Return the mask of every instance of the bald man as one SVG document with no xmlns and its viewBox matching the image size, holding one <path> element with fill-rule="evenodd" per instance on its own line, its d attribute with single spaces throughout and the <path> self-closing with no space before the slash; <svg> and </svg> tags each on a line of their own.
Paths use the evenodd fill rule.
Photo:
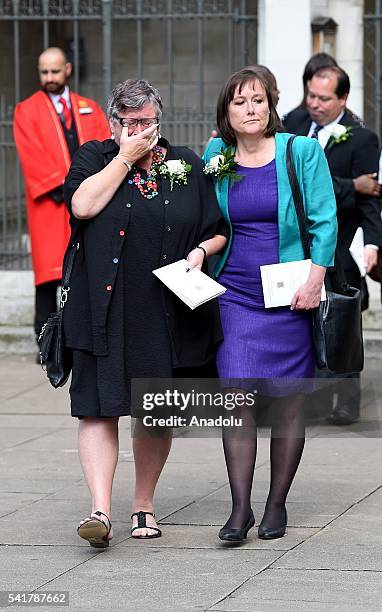
<svg viewBox="0 0 382 612">
<path fill-rule="evenodd" d="M 70 236 L 69 217 L 63 201 L 62 186 L 73 156 L 78 147 L 89 140 L 104 140 L 110 137 L 110 130 L 102 110 L 96 102 L 70 91 L 68 81 L 73 68 L 61 48 L 52 47 L 45 50 L 38 58 L 38 71 L 41 89 L 16 106 L 14 118 L 14 136 L 23 171 L 25 181 L 28 222 L 31 244 L 31 250 L 36 289 L 34 330 L 37 337 L 49 314 L 56 310 L 56 292 L 61 279 L 63 256 Z"/>
</svg>

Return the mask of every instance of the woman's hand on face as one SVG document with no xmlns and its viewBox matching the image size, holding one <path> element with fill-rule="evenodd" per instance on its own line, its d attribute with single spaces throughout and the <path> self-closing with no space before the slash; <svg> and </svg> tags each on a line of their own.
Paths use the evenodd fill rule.
<svg viewBox="0 0 382 612">
<path fill-rule="evenodd" d="M 188 267 L 188 271 L 194 268 L 201 270 L 204 260 L 204 254 L 201 248 L 196 248 L 191 251 L 190 252 L 187 257 Z"/>
<path fill-rule="evenodd" d="M 148 154 L 158 142 L 158 130 L 156 125 L 154 125 L 149 127 L 137 134 L 129 136 L 127 127 L 122 128 L 120 139 L 120 147 L 119 154 L 126 158 L 127 161 L 132 164 Z"/>
<path fill-rule="evenodd" d="M 309 310 L 314 309 L 318 307 L 320 303 L 321 293 L 321 286 L 307 282 L 299 287 L 293 297 L 291 304 L 291 310 Z"/>
</svg>

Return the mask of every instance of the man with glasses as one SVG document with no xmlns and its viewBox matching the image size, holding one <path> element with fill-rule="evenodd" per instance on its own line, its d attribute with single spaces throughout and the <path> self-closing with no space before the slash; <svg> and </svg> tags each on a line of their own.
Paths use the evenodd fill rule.
<svg viewBox="0 0 382 612">
<path fill-rule="evenodd" d="M 333 180 L 336 195 L 338 228 L 337 252 L 343 264 L 348 283 L 361 289 L 362 281 L 360 272 L 349 252 L 349 248 L 358 227 L 363 228 L 364 244 L 363 256 L 366 272 L 370 271 L 377 263 L 378 251 L 382 246 L 382 225 L 380 215 L 380 204 L 377 198 L 379 186 L 374 190 L 360 188 L 359 179 L 367 178 L 372 181 L 378 168 L 379 145 L 377 135 L 356 121 L 346 106 L 351 83 L 346 72 L 338 66 L 328 66 L 316 71 L 307 85 L 306 105 L 307 115 L 298 125 L 285 121 L 286 130 L 316 139 L 324 150 Z M 347 425 L 359 420 L 361 390 L 359 373 L 343 375 L 344 380 L 336 384 L 336 393 L 329 398 L 329 422 L 334 425 Z M 336 395 L 337 401 L 333 408 Z"/>
<path fill-rule="evenodd" d="M 96 102 L 70 91 L 68 81 L 72 71 L 72 67 L 61 49 L 53 47 L 47 49 L 39 56 L 38 67 L 41 89 L 16 106 L 14 118 L 14 136 L 25 179 L 27 212 L 31 244 L 32 261 L 36 285 L 34 330 L 37 338 L 43 325 L 50 313 L 56 310 L 56 292 L 61 280 L 63 256 L 70 236 L 69 217 L 63 199 L 63 183 L 70 166 L 72 157 L 79 146 L 90 140 L 104 140 L 110 137 L 110 130 L 102 110 Z"/>
</svg>

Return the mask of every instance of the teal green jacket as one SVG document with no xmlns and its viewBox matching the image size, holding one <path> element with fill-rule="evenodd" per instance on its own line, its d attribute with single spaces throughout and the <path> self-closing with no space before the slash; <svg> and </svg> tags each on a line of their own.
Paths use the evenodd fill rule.
<svg viewBox="0 0 382 612">
<path fill-rule="evenodd" d="M 311 239 L 311 260 L 316 264 L 327 267 L 334 265 L 334 255 L 337 238 L 336 202 L 330 173 L 324 152 L 316 139 L 298 136 L 293 143 L 293 156 L 298 180 L 303 197 L 305 209 L 309 225 L 309 232 Z M 275 157 L 278 191 L 279 263 L 304 259 L 298 224 L 286 167 L 286 146 L 291 134 L 283 133 L 276 133 L 275 138 L 276 150 Z M 228 243 L 223 253 L 219 255 L 214 272 L 215 276 L 219 275 L 227 259 L 232 242 L 232 227 L 229 215 L 228 199 L 229 195 L 229 178 L 224 178 L 219 185 L 215 178 L 215 191 L 221 211 L 230 228 L 230 235 Z M 207 163 L 226 146 L 222 139 L 216 137 L 207 146 L 202 159 Z"/>
</svg>

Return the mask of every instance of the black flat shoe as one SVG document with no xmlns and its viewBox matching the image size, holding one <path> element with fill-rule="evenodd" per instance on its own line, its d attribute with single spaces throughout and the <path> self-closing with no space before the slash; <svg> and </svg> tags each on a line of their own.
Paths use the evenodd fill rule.
<svg viewBox="0 0 382 612">
<path fill-rule="evenodd" d="M 327 419 L 328 422 L 332 425 L 349 425 L 359 420 L 359 406 L 354 406 L 347 404 L 343 404 L 335 408 Z"/>
<path fill-rule="evenodd" d="M 283 524 L 278 527 L 274 528 L 269 528 L 261 523 L 258 529 L 258 537 L 261 539 L 265 539 L 267 540 L 280 538 L 284 536 L 286 532 L 287 522 L 287 512 L 285 509 L 285 520 Z"/>
<path fill-rule="evenodd" d="M 249 530 L 255 525 L 255 520 L 252 510 L 250 516 L 245 525 L 241 528 L 227 528 L 223 527 L 219 532 L 219 538 L 224 541 L 238 542 L 242 541 L 247 538 L 247 534 Z"/>
</svg>

